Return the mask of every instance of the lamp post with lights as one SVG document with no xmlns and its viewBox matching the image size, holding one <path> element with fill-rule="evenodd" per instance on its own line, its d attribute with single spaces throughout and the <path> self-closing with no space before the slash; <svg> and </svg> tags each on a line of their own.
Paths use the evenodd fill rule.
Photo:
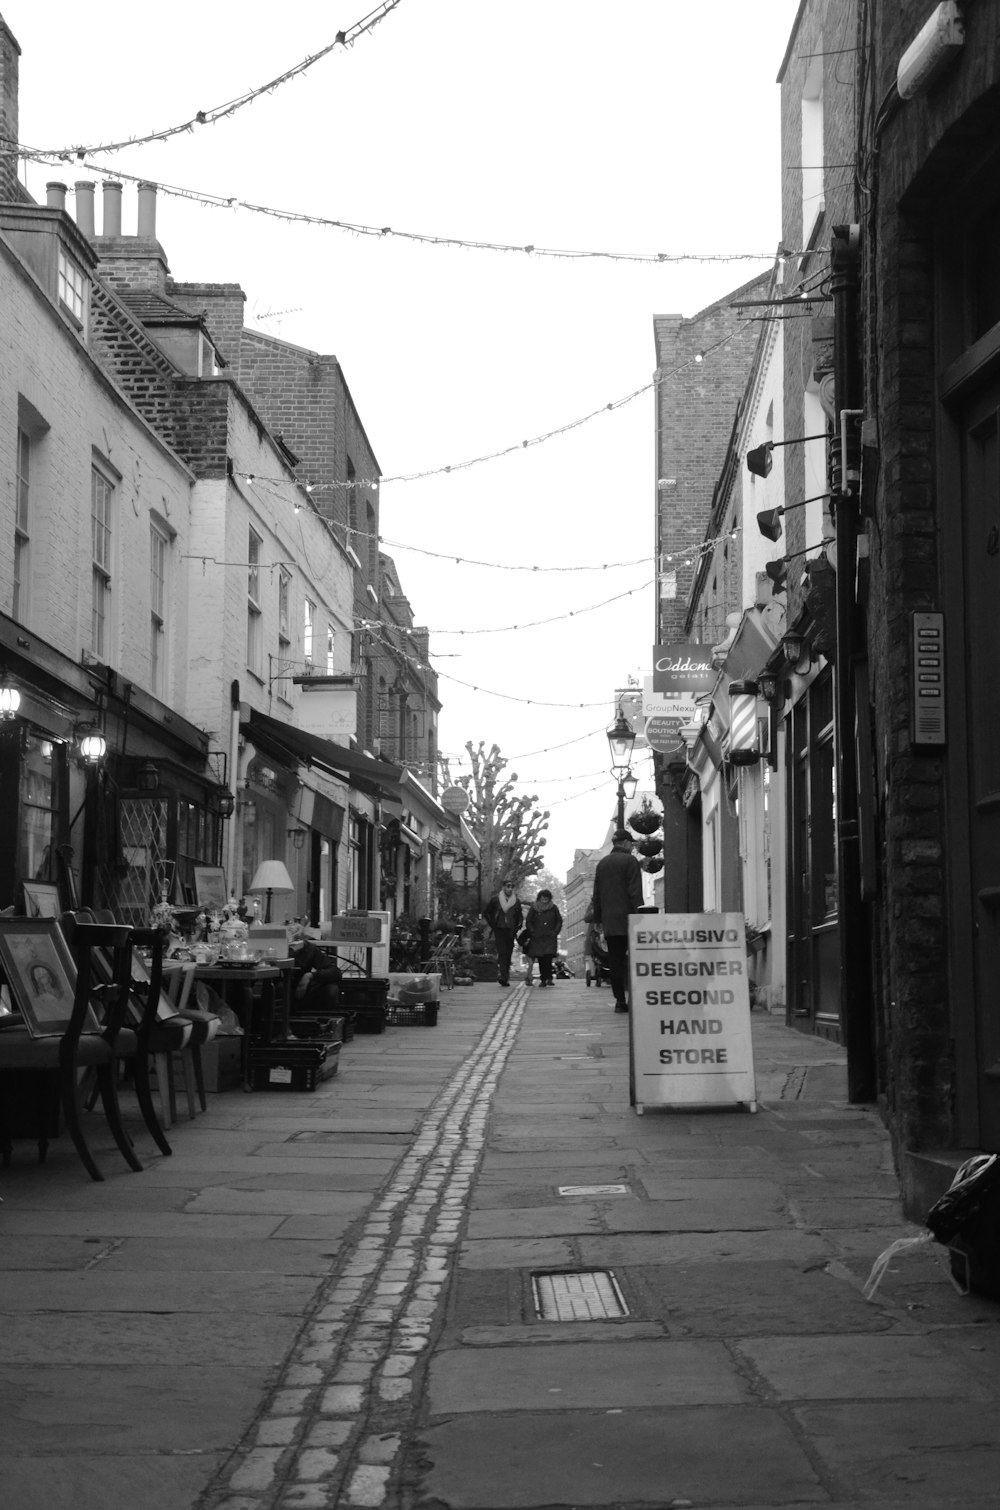
<svg viewBox="0 0 1000 1510">
<path fill-rule="evenodd" d="M 611 775 L 617 780 L 617 828 L 623 828 L 626 796 L 633 799 L 639 782 L 630 770 L 635 734 L 620 706 L 614 727 L 607 731 L 612 767 Z"/>
</svg>

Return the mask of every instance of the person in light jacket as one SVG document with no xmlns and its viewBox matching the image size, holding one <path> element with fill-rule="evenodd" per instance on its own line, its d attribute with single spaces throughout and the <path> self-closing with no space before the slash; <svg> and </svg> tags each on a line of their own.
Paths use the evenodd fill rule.
<svg viewBox="0 0 1000 1510">
<path fill-rule="evenodd" d="M 529 907 L 525 920 L 525 928 L 529 935 L 526 951 L 529 957 L 538 960 L 541 989 L 553 985 L 553 961 L 558 949 L 558 939 L 563 920 L 553 901 L 551 891 L 544 889 L 539 891 L 534 902 Z"/>
<path fill-rule="evenodd" d="M 612 850 L 599 861 L 595 871 L 592 907 L 594 925 L 603 929 L 608 956 L 608 969 L 617 1012 L 628 1012 L 627 991 L 628 915 L 638 912 L 643 905 L 642 870 L 632 851 L 633 837 L 626 828 L 615 830 L 612 839 Z"/>
</svg>

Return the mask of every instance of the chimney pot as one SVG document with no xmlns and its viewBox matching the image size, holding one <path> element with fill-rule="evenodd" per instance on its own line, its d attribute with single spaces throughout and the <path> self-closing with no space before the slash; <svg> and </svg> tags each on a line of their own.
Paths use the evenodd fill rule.
<svg viewBox="0 0 1000 1510">
<path fill-rule="evenodd" d="M 156 202 L 157 186 L 149 182 L 141 182 L 138 186 L 138 220 L 137 233 L 140 238 L 156 239 Z"/>
<path fill-rule="evenodd" d="M 120 182 L 105 181 L 103 185 L 103 237 L 120 238 L 122 233 L 122 186 Z"/>
<path fill-rule="evenodd" d="M 95 238 L 95 184 L 91 181 L 77 181 L 75 185 L 76 199 L 76 216 L 78 228 L 83 235 L 91 239 Z"/>
<path fill-rule="evenodd" d="M 67 187 L 64 183 L 57 181 L 49 181 L 46 185 L 47 206 L 65 212 Z"/>
</svg>

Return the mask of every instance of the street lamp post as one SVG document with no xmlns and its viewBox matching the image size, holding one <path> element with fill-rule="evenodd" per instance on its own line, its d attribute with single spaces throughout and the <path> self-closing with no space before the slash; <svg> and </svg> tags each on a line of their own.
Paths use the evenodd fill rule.
<svg viewBox="0 0 1000 1510">
<path fill-rule="evenodd" d="M 611 774 L 617 780 L 617 828 L 623 828 L 626 795 L 634 797 L 637 786 L 637 778 L 633 776 L 630 767 L 632 753 L 635 740 L 635 734 L 620 706 L 615 724 L 607 733 L 611 756 L 612 768 Z"/>
</svg>

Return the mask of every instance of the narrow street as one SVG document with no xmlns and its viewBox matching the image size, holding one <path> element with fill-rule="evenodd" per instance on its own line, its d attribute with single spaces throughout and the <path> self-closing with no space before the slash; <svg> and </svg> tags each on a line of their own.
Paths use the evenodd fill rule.
<svg viewBox="0 0 1000 1510">
<path fill-rule="evenodd" d="M 996 1305 L 955 1293 L 943 1250 L 930 1243 L 893 1263 L 872 1304 L 860 1294 L 876 1254 L 914 1228 L 901 1221 L 887 1138 L 873 1109 L 846 1105 L 842 1051 L 758 1012 L 752 1016 L 760 1110 L 633 1114 L 628 1104 L 628 1021 L 612 1012 L 609 993 L 566 980 L 550 992 L 475 986 L 444 994 L 438 1026 L 358 1036 L 344 1048 L 339 1074 L 312 1093 L 215 1094 L 206 1113 L 172 1129 L 173 1157 L 162 1159 L 137 1135 L 146 1170 L 130 1174 L 112 1146 L 99 1145 L 105 1184 L 90 1183 L 64 1138 L 41 1169 L 24 1142 L 0 1179 L 3 1282 L 0 1378 L 10 1401 L 0 1479 L 14 1510 L 276 1510 L 323 1505 L 485 1510 L 563 1505 L 917 1507 L 994 1506 L 999 1465 L 995 1437 L 1000 1351 Z"/>
</svg>

